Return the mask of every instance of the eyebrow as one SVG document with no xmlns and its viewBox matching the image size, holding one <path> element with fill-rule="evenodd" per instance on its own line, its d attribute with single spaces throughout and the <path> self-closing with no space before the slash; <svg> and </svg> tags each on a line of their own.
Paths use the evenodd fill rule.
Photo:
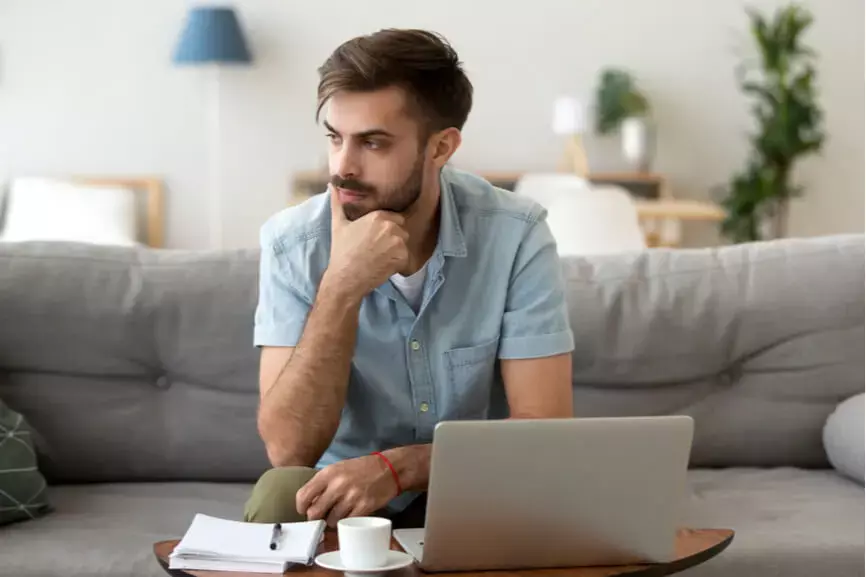
<svg viewBox="0 0 866 577">
<path fill-rule="evenodd" d="M 395 135 L 383 129 L 375 128 L 377 129 L 373 129 L 367 130 L 353 134 L 352 136 L 363 138 L 374 136 L 394 137 Z M 340 133 L 330 125 L 327 121 L 323 121 L 323 124 L 327 130 L 335 134 L 339 135 Z"/>
</svg>

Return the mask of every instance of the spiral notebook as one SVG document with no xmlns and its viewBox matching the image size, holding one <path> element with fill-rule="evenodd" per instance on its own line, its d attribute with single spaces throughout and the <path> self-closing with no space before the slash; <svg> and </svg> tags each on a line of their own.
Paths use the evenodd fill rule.
<svg viewBox="0 0 866 577">
<path fill-rule="evenodd" d="M 283 573 L 293 564 L 310 565 L 323 535 L 326 524 L 323 520 L 291 523 L 282 523 L 276 549 L 272 550 L 270 546 L 274 525 L 267 523 L 250 523 L 223 519 L 202 514 L 197 514 L 183 537 L 169 557 L 169 569 L 249 572 L 260 573 Z"/>
</svg>

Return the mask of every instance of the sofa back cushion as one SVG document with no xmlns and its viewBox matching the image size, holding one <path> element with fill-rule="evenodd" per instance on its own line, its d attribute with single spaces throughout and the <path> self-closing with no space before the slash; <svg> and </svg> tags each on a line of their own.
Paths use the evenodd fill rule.
<svg viewBox="0 0 866 577">
<path fill-rule="evenodd" d="M 252 344 L 252 316 L 257 297 L 257 252 L 209 253 L 47 243 L 0 244 L 0 345 L 0 397 L 25 415 L 40 435 L 41 468 L 52 482 L 195 479 L 244 482 L 258 477 L 269 465 L 256 429 L 258 355 Z"/>
<path fill-rule="evenodd" d="M 22 413 L 39 433 L 40 468 L 51 481 L 172 480 L 253 481 L 269 466 L 256 428 L 258 353 L 252 345 L 253 318 L 257 297 L 258 253 L 254 250 L 215 252 L 175 251 L 53 243 L 0 244 L 0 398 Z M 864 252 L 862 235 L 784 241 L 709 249 L 672 250 L 660 249 L 631 254 L 563 258 L 571 321 L 576 341 L 573 376 L 576 416 L 690 414 L 696 419 L 692 466 L 829 466 L 822 444 L 823 423 L 838 403 L 863 389 Z M 505 415 L 501 383 L 496 393 L 494 415 Z"/>
<path fill-rule="evenodd" d="M 569 259 L 565 263 L 571 321 L 577 343 L 574 358 L 575 410 L 577 416 L 609 415 L 688 414 L 696 419 L 692 466 L 829 466 L 822 443 L 823 424 L 839 402 L 864 389 L 864 243 L 862 235 L 778 241 L 709 249 L 657 250 L 627 255 Z"/>
</svg>

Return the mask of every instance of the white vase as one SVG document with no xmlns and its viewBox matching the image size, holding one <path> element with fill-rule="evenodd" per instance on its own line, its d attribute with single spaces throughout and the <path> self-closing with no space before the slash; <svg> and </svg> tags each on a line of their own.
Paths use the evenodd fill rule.
<svg viewBox="0 0 866 577">
<path fill-rule="evenodd" d="M 623 120 L 620 127 L 622 154 L 634 171 L 645 172 L 649 171 L 654 151 L 654 136 L 652 127 L 648 119 L 640 117 L 630 117 Z"/>
</svg>

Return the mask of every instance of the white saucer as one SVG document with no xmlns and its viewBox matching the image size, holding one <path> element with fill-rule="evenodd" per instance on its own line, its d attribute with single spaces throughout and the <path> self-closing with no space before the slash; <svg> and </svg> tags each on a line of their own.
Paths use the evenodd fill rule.
<svg viewBox="0 0 866 577">
<path fill-rule="evenodd" d="M 348 577 L 364 575 L 366 577 L 376 574 L 403 568 L 409 566 L 414 562 L 414 558 L 410 555 L 404 552 L 395 550 L 389 550 L 387 556 L 386 562 L 383 566 L 367 569 L 352 569 L 344 566 L 342 562 L 339 550 L 321 554 L 315 558 L 315 563 L 324 568 L 344 572 Z"/>
</svg>

